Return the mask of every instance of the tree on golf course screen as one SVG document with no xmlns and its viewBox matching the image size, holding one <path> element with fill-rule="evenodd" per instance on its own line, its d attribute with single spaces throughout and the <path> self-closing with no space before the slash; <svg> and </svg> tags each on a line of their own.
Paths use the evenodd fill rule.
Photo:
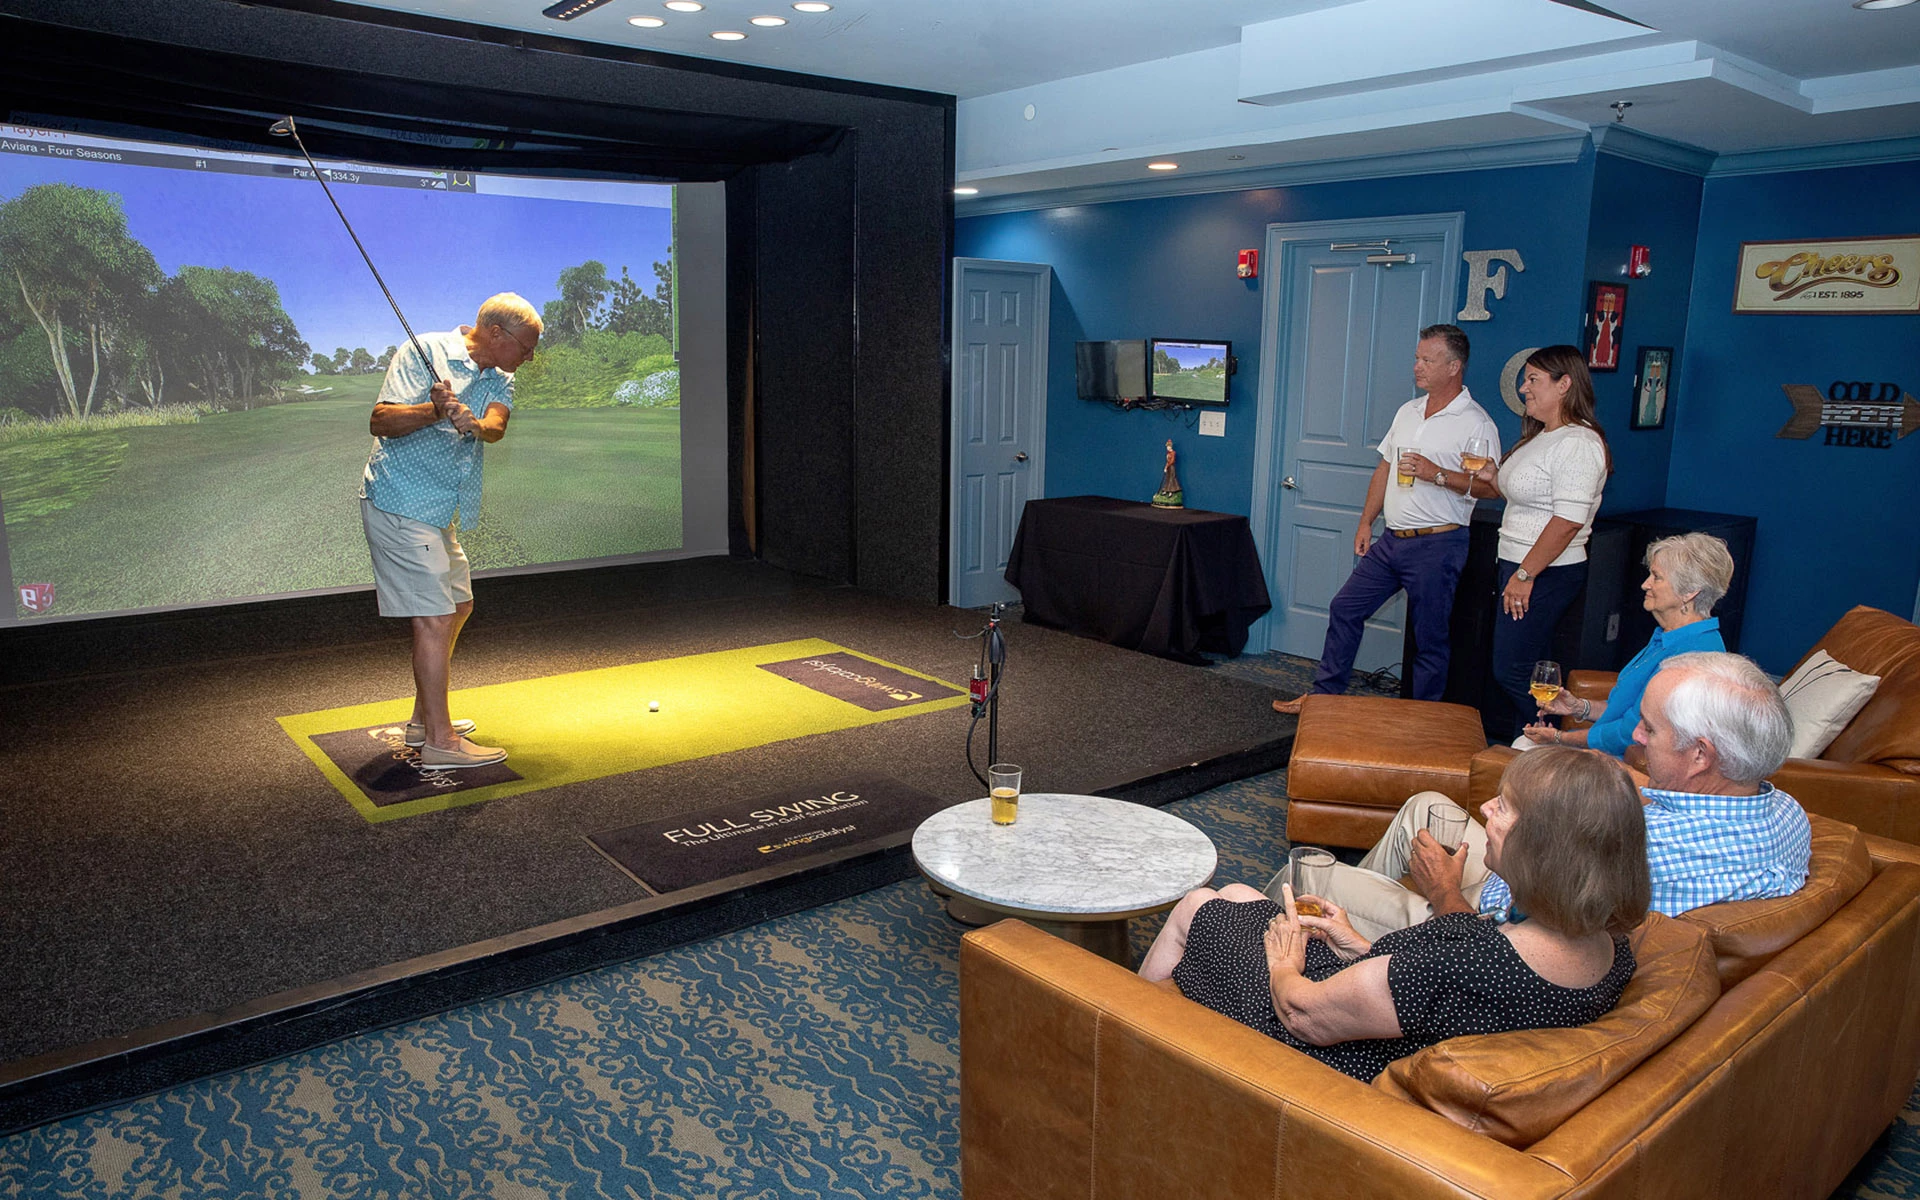
<svg viewBox="0 0 1920 1200">
<path fill-rule="evenodd" d="M 414 353 L 381 289 L 303 158 L 0 125 L 0 565 L 11 596 L 0 625 L 371 587 L 357 492 L 371 446 L 368 418 L 392 356 Z M 425 170 L 319 160 L 336 200 L 413 328 L 421 334 L 469 325 L 484 298 L 517 291 L 543 313 L 540 351 L 515 374 L 509 434 L 485 450 L 482 511 L 460 535 L 476 571 L 521 571 L 725 552 L 724 281 L 723 184 L 673 185 Z M 326 132 L 307 130 L 310 149 L 323 151 Z"/>
</svg>

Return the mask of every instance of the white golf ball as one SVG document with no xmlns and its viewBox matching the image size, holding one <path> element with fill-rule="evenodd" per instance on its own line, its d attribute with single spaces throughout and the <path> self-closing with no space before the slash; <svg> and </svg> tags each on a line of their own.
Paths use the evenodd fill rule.
<svg viewBox="0 0 1920 1200">
<path fill-rule="evenodd" d="M 660 705 L 658 701 L 651 701 L 647 709 L 651 712 L 658 712 L 660 709 Z"/>
</svg>

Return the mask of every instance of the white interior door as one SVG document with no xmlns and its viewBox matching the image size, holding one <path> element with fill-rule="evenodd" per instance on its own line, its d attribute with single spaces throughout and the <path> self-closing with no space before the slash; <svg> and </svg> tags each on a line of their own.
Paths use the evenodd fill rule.
<svg viewBox="0 0 1920 1200">
<path fill-rule="evenodd" d="M 1018 599 L 1018 593 L 1003 576 L 1026 499 L 1044 494 L 1047 346 L 1051 269 L 1044 265 L 961 258 L 954 261 L 949 557 L 949 603 L 964 608 Z"/>
<path fill-rule="evenodd" d="M 1267 261 L 1277 268 L 1269 287 L 1262 336 L 1262 374 L 1252 522 L 1275 608 L 1254 632 L 1262 647 L 1317 660 L 1322 652 L 1330 601 L 1354 569 L 1353 540 L 1380 444 L 1398 408 L 1417 393 L 1410 376 L 1420 328 L 1452 319 L 1462 222 L 1459 214 L 1269 226 Z M 1401 661 L 1404 594 L 1386 605 L 1368 624 L 1355 666 L 1369 671 Z M 1367 259 L 1402 256 L 1411 261 L 1371 262 Z"/>
</svg>

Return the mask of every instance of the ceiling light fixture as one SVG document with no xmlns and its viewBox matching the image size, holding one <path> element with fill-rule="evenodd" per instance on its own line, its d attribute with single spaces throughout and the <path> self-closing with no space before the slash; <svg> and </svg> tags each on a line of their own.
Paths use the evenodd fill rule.
<svg viewBox="0 0 1920 1200">
<path fill-rule="evenodd" d="M 748 36 L 744 32 L 727 30 L 713 31 L 709 36 L 715 40 L 726 41 L 730 42 L 744 40 Z"/>
<path fill-rule="evenodd" d="M 1147 169 L 1154 171 L 1172 171 L 1178 169 L 1178 163 L 1162 161 L 1147 164 Z"/>
<path fill-rule="evenodd" d="M 552 19 L 565 21 L 570 20 L 611 2 L 611 0 L 561 0 L 561 2 L 553 4 L 543 10 L 543 15 Z"/>
<path fill-rule="evenodd" d="M 750 23 L 756 26 L 770 28 L 783 26 L 788 22 L 785 18 L 774 16 L 758 16 L 751 18 Z"/>
<path fill-rule="evenodd" d="M 802 0 L 791 5 L 795 10 L 804 13 L 815 14 L 829 12 L 833 5 L 815 0 Z"/>
<path fill-rule="evenodd" d="M 956 186 L 953 190 L 953 194 L 957 196 L 966 196 L 977 195 L 979 191 L 978 187 L 964 186 Z"/>
<path fill-rule="evenodd" d="M 1857 9 L 1873 11 L 1898 8 L 1913 4 L 1917 0 L 1854 0 L 1853 7 Z"/>
<path fill-rule="evenodd" d="M 683 13 L 696 13 L 704 10 L 704 5 L 696 0 L 666 0 L 664 7 L 672 11 Z"/>
<path fill-rule="evenodd" d="M 648 16 L 637 16 L 628 18 L 628 24 L 638 27 L 651 29 L 663 27 L 666 23 L 664 19 Z"/>
</svg>

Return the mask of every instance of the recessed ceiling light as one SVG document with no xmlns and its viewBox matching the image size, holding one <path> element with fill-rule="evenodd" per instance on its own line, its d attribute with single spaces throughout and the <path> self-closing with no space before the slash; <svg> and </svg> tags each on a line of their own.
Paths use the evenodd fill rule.
<svg viewBox="0 0 1920 1200">
<path fill-rule="evenodd" d="M 1243 154 L 1230 154 L 1226 157 L 1228 161 L 1243 161 L 1247 157 Z"/>
<path fill-rule="evenodd" d="M 1878 10 L 1898 8 L 1913 4 L 1917 0 L 1854 0 L 1853 8 L 1865 10 Z"/>
<path fill-rule="evenodd" d="M 776 27 L 783 26 L 788 22 L 785 18 L 774 16 L 756 16 L 751 19 L 751 24 L 761 27 Z"/>
<path fill-rule="evenodd" d="M 791 5 L 795 10 L 800 12 L 813 14 L 829 12 L 833 5 L 815 0 L 802 0 Z"/>
<path fill-rule="evenodd" d="M 729 41 L 737 41 L 744 40 L 747 36 L 744 32 L 727 30 L 713 31 L 709 36 L 714 40 Z"/>
<path fill-rule="evenodd" d="M 628 24 L 643 28 L 661 28 L 667 23 L 661 18 L 646 16 L 636 16 L 628 18 Z"/>
<path fill-rule="evenodd" d="M 966 196 L 977 195 L 979 191 L 978 187 L 964 186 L 956 186 L 953 190 L 953 194 L 960 196 Z"/>
<path fill-rule="evenodd" d="M 1155 171 L 1172 171 L 1178 169 L 1178 164 L 1173 162 L 1154 162 L 1147 164 L 1147 169 Z"/>
<path fill-rule="evenodd" d="M 696 0 L 666 0 L 664 7 L 672 11 L 684 13 L 694 13 L 703 11 L 704 5 Z"/>
</svg>

